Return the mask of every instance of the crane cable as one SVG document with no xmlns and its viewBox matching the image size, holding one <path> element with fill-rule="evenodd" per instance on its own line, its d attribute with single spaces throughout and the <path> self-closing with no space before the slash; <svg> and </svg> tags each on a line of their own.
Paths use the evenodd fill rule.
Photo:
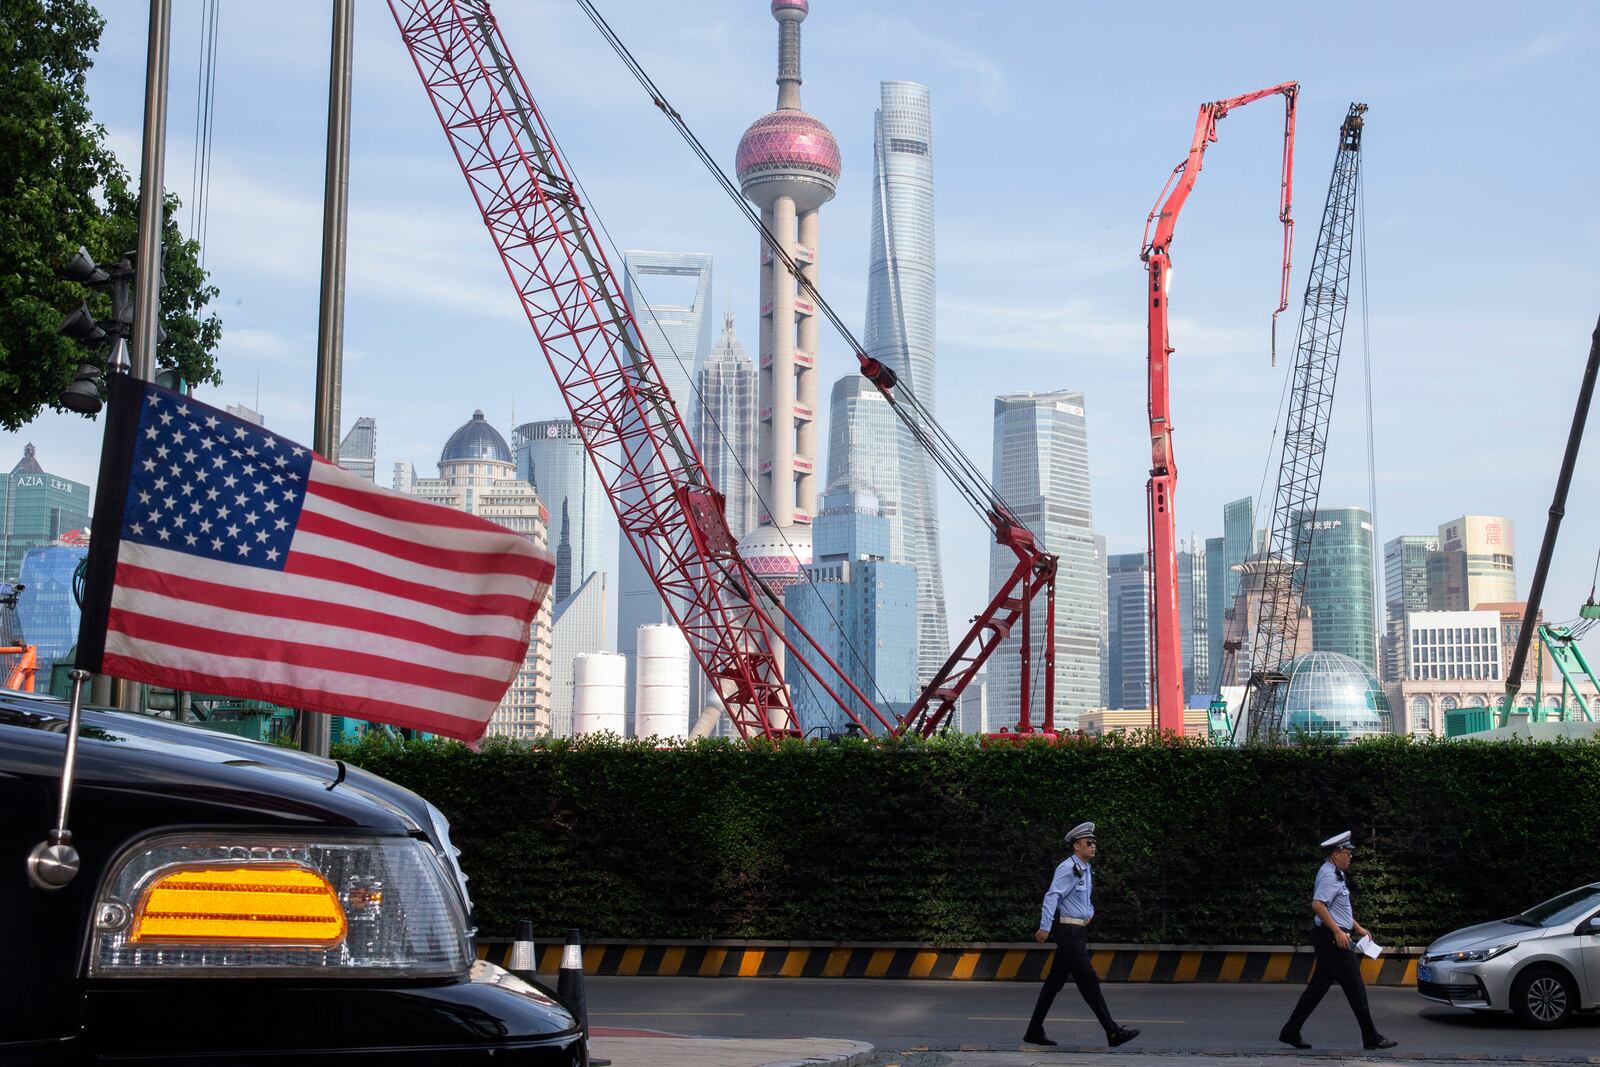
<svg viewBox="0 0 1600 1067">
<path fill-rule="evenodd" d="M 862 345 L 765 223 L 675 108 L 594 5 L 593 0 L 578 0 L 579 6 L 648 95 L 653 103 L 668 119 L 730 199 L 759 233 L 772 254 L 780 259 L 801 288 L 809 295 L 838 334 L 849 344 L 853 353 L 865 355 Z M 978 515 L 988 523 L 996 513 L 1015 525 L 1024 526 L 991 483 L 977 470 L 903 379 L 895 387 L 896 397 L 891 399 L 891 406 Z M 904 400 L 912 413 L 928 422 L 927 428 L 919 425 L 895 400 Z"/>
<path fill-rule="evenodd" d="M 644 294 L 642 285 L 628 266 L 626 258 L 598 211 L 590 211 L 590 216 L 598 226 L 603 237 L 627 278 L 631 280 L 639 302 L 659 331 L 668 351 L 688 382 L 701 412 L 707 413 L 720 441 L 732 456 L 746 485 L 751 488 L 758 502 L 765 506 L 767 502 L 762 498 L 759 487 L 731 444 L 714 412 L 708 408 L 692 369 L 677 350 Z M 798 571 L 828 616 L 835 632 L 839 634 L 855 663 L 862 671 L 875 694 L 886 708 L 892 703 L 878 684 L 861 651 L 848 636 L 848 631 L 834 613 L 810 572 L 803 567 Z M 585 203 L 594 203 L 574 168 L 571 176 L 573 183 Z M 560 142 L 554 132 L 547 130 L 553 145 L 562 158 L 570 160 L 572 156 Z M 817 699 L 808 670 L 800 674 L 808 692 L 820 707 L 823 702 Z M 773 526 L 787 549 L 794 555 L 797 551 L 781 527 Z M 781 601 L 781 594 L 768 588 L 768 596 Z M 728 568 L 723 567 L 724 578 L 736 577 Z M 758 594 L 746 589 L 743 594 L 751 600 Z M 509 91 L 515 92 L 510 81 L 504 80 Z M 774 620 L 774 626 L 782 626 L 782 620 Z M 743 589 L 742 584 L 735 587 Z"/>
<path fill-rule="evenodd" d="M 209 221 L 212 146 L 215 129 L 215 108 L 220 0 L 211 0 L 202 7 L 200 52 L 197 64 L 195 125 L 192 162 L 189 237 L 199 243 L 199 267 L 204 271 Z"/>
</svg>

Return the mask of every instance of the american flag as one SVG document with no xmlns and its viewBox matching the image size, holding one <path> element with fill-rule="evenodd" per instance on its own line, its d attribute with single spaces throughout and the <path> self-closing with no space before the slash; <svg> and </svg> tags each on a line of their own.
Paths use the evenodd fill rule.
<svg viewBox="0 0 1600 1067">
<path fill-rule="evenodd" d="M 529 626 L 553 579 L 553 560 L 526 537 L 476 517 L 375 486 L 277 434 L 182 395 L 123 375 L 114 374 L 88 564 L 78 666 L 145 683 L 389 723 L 468 740 L 478 738 L 522 665 L 529 641 Z"/>
</svg>

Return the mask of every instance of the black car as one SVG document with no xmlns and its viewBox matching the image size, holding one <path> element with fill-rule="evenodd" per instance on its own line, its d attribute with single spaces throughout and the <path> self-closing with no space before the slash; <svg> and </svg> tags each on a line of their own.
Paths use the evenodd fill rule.
<svg viewBox="0 0 1600 1067">
<path fill-rule="evenodd" d="M 492 1063 L 584 1066 L 587 1057 L 578 1023 L 546 990 L 476 958 L 467 887 L 441 813 L 417 795 L 356 767 L 173 722 L 124 712 L 84 709 L 69 822 L 82 869 L 64 889 L 43 889 L 29 878 L 27 858 L 55 823 L 69 708 L 59 701 L 6 692 L 0 696 L 0 1063 L 253 1064 L 325 1062 L 368 1065 Z"/>
</svg>

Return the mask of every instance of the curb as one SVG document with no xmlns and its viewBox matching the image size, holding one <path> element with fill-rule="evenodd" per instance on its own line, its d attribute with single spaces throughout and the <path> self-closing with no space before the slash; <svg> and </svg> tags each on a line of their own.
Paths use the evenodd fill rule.
<svg viewBox="0 0 1600 1067">
<path fill-rule="evenodd" d="M 587 943 L 583 971 L 590 976 L 922 979 L 964 981 L 1040 981 L 1047 972 L 1054 947 L 1029 943 L 938 946 L 904 943 L 846 945 L 819 942 L 732 941 L 597 941 Z M 1311 947 L 1255 946 L 1091 945 L 1093 964 L 1105 981 L 1135 983 L 1305 983 L 1313 968 L 1314 955 Z M 1419 949 L 1397 949 L 1361 962 L 1363 976 L 1369 985 L 1415 986 Z M 537 972 L 555 975 L 563 947 L 556 942 L 536 946 Z M 477 955 L 503 966 L 510 952 L 509 939 L 480 939 Z"/>
</svg>

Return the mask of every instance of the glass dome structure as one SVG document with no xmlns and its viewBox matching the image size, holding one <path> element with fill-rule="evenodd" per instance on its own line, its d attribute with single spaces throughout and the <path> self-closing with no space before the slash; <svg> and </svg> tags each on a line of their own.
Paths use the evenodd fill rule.
<svg viewBox="0 0 1600 1067">
<path fill-rule="evenodd" d="M 1376 674 L 1359 661 L 1339 653 L 1316 651 L 1296 658 L 1285 665 L 1284 671 L 1290 678 L 1285 710 L 1284 727 L 1290 733 L 1333 734 L 1346 741 L 1385 734 L 1390 710 Z"/>
<path fill-rule="evenodd" d="M 504 438 L 485 418 L 482 410 L 475 410 L 472 419 L 453 433 L 442 450 L 440 463 L 461 461 L 488 460 L 509 464 L 513 463 L 513 456 Z"/>
</svg>

